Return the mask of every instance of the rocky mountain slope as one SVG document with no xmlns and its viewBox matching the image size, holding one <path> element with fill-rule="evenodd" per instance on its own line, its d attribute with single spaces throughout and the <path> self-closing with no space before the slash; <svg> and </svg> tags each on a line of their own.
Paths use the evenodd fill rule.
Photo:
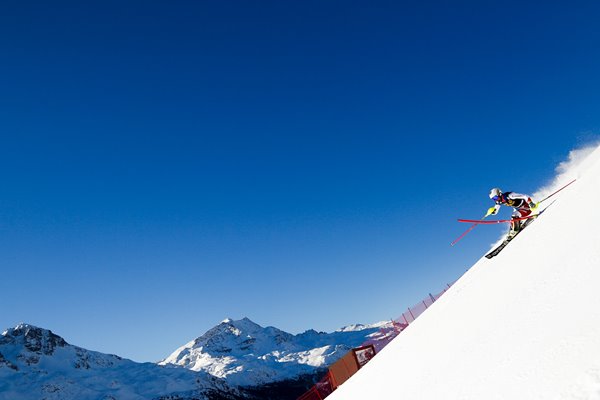
<svg viewBox="0 0 600 400">
<path fill-rule="evenodd" d="M 332 333 L 326 333 L 309 330 L 301 334 L 293 335 L 273 327 L 263 327 L 246 318 L 236 321 L 227 319 L 201 336 L 181 347 L 159 364 L 162 365 L 177 365 L 195 371 L 204 371 L 216 377 L 225 379 L 228 384 L 238 386 L 256 386 L 289 379 L 294 379 L 303 375 L 313 373 L 316 369 L 325 367 L 340 358 L 352 348 L 360 345 L 371 335 L 376 335 L 383 323 L 372 325 L 358 325 L 347 327 Z"/>
<path fill-rule="evenodd" d="M 181 368 L 165 368 L 152 363 L 137 363 L 120 357 L 87 350 L 67 343 L 64 339 L 48 330 L 25 324 L 21 324 L 5 331 L 0 335 L 0 400 L 35 399 L 75 399 L 79 400 L 146 399 L 209 399 L 211 393 L 221 392 L 225 393 L 230 390 L 219 380 L 205 373 L 197 373 Z"/>
</svg>

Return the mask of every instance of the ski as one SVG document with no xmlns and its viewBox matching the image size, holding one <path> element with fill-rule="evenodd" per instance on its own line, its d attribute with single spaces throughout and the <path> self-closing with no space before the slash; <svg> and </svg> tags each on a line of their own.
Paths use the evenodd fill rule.
<svg viewBox="0 0 600 400">
<path fill-rule="evenodd" d="M 529 217 L 528 216 L 528 220 L 524 223 L 522 228 L 512 236 L 506 239 L 498 246 L 490 252 L 484 256 L 489 259 L 490 259 L 494 257 L 500 253 L 508 244 L 532 222 L 536 219 Z M 537 216 L 540 214 L 536 215 Z M 523 219 L 525 218 L 520 218 Z"/>
<path fill-rule="evenodd" d="M 500 253 L 516 235 L 511 238 L 512 239 L 507 239 L 503 241 L 500 245 L 484 256 L 488 259 L 490 259 L 494 257 Z"/>
</svg>

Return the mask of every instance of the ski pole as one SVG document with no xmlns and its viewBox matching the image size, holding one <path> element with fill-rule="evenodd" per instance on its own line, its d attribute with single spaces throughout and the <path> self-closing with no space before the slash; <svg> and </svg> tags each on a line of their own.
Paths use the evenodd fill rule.
<svg viewBox="0 0 600 400">
<path fill-rule="evenodd" d="M 576 181 L 578 179 L 575 179 L 573 180 L 564 186 L 554 192 L 546 197 L 542 200 L 537 203 L 538 204 L 539 204 L 545 201 L 556 194 L 570 185 Z"/>
<path fill-rule="evenodd" d="M 475 223 L 469 228 L 461 235 L 451 243 L 451 246 L 453 246 L 465 236 L 479 224 Z"/>
<path fill-rule="evenodd" d="M 472 230 L 479 224 L 477 222 L 472 224 L 465 232 L 452 242 L 451 241 L 451 246 L 453 246 L 457 243 L 463 238 Z M 489 211 L 484 217 L 479 220 L 482 221 L 486 218 L 486 217 L 490 215 Z"/>
</svg>

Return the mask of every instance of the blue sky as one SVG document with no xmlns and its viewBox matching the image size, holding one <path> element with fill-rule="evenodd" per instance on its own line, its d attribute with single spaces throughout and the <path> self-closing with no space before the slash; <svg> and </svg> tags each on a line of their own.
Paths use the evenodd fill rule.
<svg viewBox="0 0 600 400">
<path fill-rule="evenodd" d="M 479 218 L 491 204 L 486 195 L 492 186 L 530 193 L 551 180 L 556 164 L 599 133 L 600 79 L 600 31 L 596 30 L 600 7 L 596 2 L 559 3 L 428 2 L 268 1 L 140 2 L 101 2 L 15 3 L 4 6 L 0 21 L 0 252 L 1 328 L 23 321 L 51 329 L 74 344 L 143 361 L 156 361 L 227 317 L 245 317 L 295 333 L 311 328 L 330 331 L 350 323 L 368 323 L 399 316 L 404 309 L 459 277 L 499 235 L 502 227 L 480 227 L 453 248 L 448 244 L 466 229 L 455 218 Z"/>
</svg>

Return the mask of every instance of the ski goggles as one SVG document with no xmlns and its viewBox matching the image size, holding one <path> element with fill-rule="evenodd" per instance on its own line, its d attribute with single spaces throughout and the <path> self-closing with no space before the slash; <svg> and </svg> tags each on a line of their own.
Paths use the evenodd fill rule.
<svg viewBox="0 0 600 400">
<path fill-rule="evenodd" d="M 501 196 L 497 195 L 495 196 L 493 196 L 492 199 L 493 201 L 497 202 L 501 200 Z"/>
</svg>

